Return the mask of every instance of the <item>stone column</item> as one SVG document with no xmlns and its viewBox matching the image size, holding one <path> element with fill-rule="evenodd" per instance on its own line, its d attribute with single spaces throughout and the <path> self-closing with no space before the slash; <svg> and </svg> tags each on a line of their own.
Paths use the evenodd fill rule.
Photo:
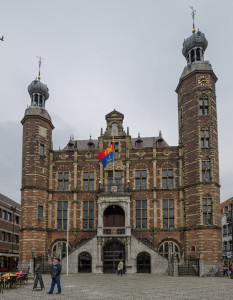
<svg viewBox="0 0 233 300">
<path fill-rule="evenodd" d="M 173 275 L 171 274 L 172 272 L 172 243 L 169 242 L 168 245 L 168 275 Z"/>
<path fill-rule="evenodd" d="M 203 277 L 204 275 L 205 270 L 204 269 L 204 263 L 203 259 L 204 255 L 201 253 L 200 252 L 199 263 L 199 277 Z"/>
<path fill-rule="evenodd" d="M 34 263 L 34 258 L 32 257 L 30 258 L 29 267 L 29 274 L 30 274 L 34 273 L 34 266 L 35 268 Z"/>
<path fill-rule="evenodd" d="M 97 236 L 102 236 L 103 234 L 103 218 L 101 217 L 102 215 L 102 201 L 100 201 L 100 198 L 97 203 L 98 203 L 98 223 L 97 232 Z"/>
<path fill-rule="evenodd" d="M 126 234 L 128 236 L 132 235 L 131 234 L 130 218 L 130 201 L 127 201 L 126 205 L 128 206 L 125 206 L 126 210 L 125 220 Z"/>
<path fill-rule="evenodd" d="M 178 276 L 178 262 L 177 257 L 178 256 L 174 255 L 173 260 L 173 276 Z"/>
<path fill-rule="evenodd" d="M 96 269 L 96 273 L 103 273 L 103 268 L 102 270 L 103 264 L 101 260 L 102 246 L 102 241 L 101 237 L 97 237 L 97 260 Z"/>
</svg>

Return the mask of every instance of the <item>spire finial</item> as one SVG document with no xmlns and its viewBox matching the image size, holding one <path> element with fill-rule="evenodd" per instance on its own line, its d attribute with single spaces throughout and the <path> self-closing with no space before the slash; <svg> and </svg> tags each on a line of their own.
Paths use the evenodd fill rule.
<svg viewBox="0 0 233 300">
<path fill-rule="evenodd" d="M 193 22 L 193 28 L 192 33 L 195 33 L 196 32 L 195 27 L 194 21 L 195 17 L 195 15 L 196 9 L 195 11 L 193 6 L 190 6 L 190 7 L 192 11 L 191 16 L 192 14 Z"/>
<path fill-rule="evenodd" d="M 39 73 L 38 78 L 40 81 L 41 76 L 40 78 L 40 70 L 42 62 L 42 58 L 43 59 L 41 56 L 37 56 L 35 57 L 39 59 Z"/>
</svg>

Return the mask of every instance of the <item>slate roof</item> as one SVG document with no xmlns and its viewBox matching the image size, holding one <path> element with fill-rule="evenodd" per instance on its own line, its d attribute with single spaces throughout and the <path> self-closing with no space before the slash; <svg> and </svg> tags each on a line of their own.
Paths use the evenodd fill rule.
<svg viewBox="0 0 233 300">
<path fill-rule="evenodd" d="M 88 144 L 90 141 L 90 139 L 88 140 L 75 140 L 73 141 L 74 145 L 74 149 L 84 150 L 88 150 Z M 140 138 L 143 142 L 143 144 L 141 148 L 152 147 L 153 147 L 153 137 L 140 137 Z M 135 146 L 135 142 L 139 139 L 137 138 L 131 138 L 131 142 L 133 149 Z M 94 140 L 92 139 L 91 141 L 94 143 L 95 147 L 94 149 L 98 149 L 98 140 Z M 163 138 L 163 146 L 169 146 L 165 140 Z M 156 141 L 160 139 L 162 137 L 155 137 Z M 63 150 L 64 150 L 68 149 L 66 145 Z"/>
</svg>

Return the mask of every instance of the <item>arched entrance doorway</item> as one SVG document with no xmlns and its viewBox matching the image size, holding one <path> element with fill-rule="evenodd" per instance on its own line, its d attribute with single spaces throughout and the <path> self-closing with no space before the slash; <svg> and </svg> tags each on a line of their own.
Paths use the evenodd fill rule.
<svg viewBox="0 0 233 300">
<path fill-rule="evenodd" d="M 142 252 L 138 254 L 137 259 L 137 273 L 151 273 L 151 259 L 150 254 L 149 254 L 146 252 Z"/>
<path fill-rule="evenodd" d="M 78 259 L 78 272 L 81 273 L 91 273 L 92 271 L 92 259 L 91 255 L 87 252 L 83 252 L 79 254 Z"/>
<path fill-rule="evenodd" d="M 124 234 L 125 232 L 125 215 L 124 211 L 120 206 L 116 205 L 111 205 L 104 211 L 103 220 L 103 226 L 104 234 Z"/>
<path fill-rule="evenodd" d="M 119 263 L 119 262 L 121 259 L 124 263 L 125 261 L 125 246 L 123 243 L 116 239 L 112 239 L 108 242 L 107 242 L 103 248 L 103 273 L 116 273 L 117 271 L 117 267 Z"/>
</svg>

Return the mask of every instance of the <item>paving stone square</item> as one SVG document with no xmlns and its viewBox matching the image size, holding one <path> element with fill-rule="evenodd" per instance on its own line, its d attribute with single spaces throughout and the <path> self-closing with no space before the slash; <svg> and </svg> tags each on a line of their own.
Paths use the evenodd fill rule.
<svg viewBox="0 0 233 300">
<path fill-rule="evenodd" d="M 61 279 L 62 291 L 62 295 L 56 295 L 57 289 L 56 287 L 53 295 L 48 295 L 47 293 L 50 287 L 51 281 L 50 275 L 41 275 L 46 289 L 40 290 L 33 290 L 33 280 L 29 279 L 28 284 L 23 287 L 19 287 L 15 289 L 4 290 L 3 294 L 0 295 L 0 299 L 42 299 L 63 299 L 98 300 L 102 300 L 106 299 L 111 300 L 119 299 L 130 300 L 143 300 L 152 299 L 175 300 L 181 299 L 190 300 L 213 300 L 218 299 L 225 300 L 232 299 L 232 292 L 233 280 L 228 278 L 216 277 L 208 277 L 204 278 L 194 277 L 179 277 L 161 276 L 149 274 L 132 274 L 120 276 L 112 274 L 103 274 L 99 275 L 91 274 L 72 274 L 70 275 L 62 275 Z"/>
</svg>

